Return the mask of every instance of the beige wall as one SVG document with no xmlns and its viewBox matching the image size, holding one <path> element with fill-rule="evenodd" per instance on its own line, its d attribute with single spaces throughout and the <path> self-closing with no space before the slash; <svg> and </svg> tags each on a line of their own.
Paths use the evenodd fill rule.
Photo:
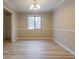
<svg viewBox="0 0 79 59">
<path fill-rule="evenodd" d="M 52 34 L 51 29 L 52 27 L 51 23 L 52 25 L 51 20 L 51 18 L 52 14 L 50 13 L 43 13 L 37 14 L 23 13 L 19 13 L 18 16 L 18 21 L 16 22 L 18 22 L 17 26 L 17 30 L 18 34 L 17 32 L 17 38 L 52 38 Z M 42 16 L 42 29 L 40 30 L 28 30 L 28 16 Z"/>
<path fill-rule="evenodd" d="M 17 13 L 13 7 L 10 7 L 12 6 L 4 1 L 3 2 L 3 8 L 11 13 L 11 40 L 12 42 L 16 41 L 16 32 L 17 34 L 16 29 L 17 17 Z"/>
<path fill-rule="evenodd" d="M 58 8 L 54 11 L 52 16 L 53 16 L 52 24 L 53 26 L 52 25 L 53 30 L 53 34 L 56 41 L 60 42 L 60 43 L 74 54 L 75 50 L 75 31 L 74 33 L 75 27 L 75 11 L 74 13 L 75 9 L 74 11 L 75 7 L 75 0 L 65 0 L 63 4 Z"/>
</svg>

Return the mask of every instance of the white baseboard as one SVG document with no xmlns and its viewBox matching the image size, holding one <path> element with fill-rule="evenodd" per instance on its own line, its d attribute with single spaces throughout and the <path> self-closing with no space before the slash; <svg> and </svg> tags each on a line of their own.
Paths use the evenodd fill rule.
<svg viewBox="0 0 79 59">
<path fill-rule="evenodd" d="M 53 39 L 51 38 L 17 38 L 18 40 L 21 39 Z"/>
<path fill-rule="evenodd" d="M 66 50 L 71 53 L 71 54 L 75 56 L 75 53 L 65 46 L 61 43 L 54 39 L 55 42 L 61 46 Z"/>
</svg>

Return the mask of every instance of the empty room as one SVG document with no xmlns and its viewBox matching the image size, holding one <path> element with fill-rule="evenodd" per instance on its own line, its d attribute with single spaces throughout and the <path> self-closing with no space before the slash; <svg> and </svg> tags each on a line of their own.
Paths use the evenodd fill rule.
<svg viewBox="0 0 79 59">
<path fill-rule="evenodd" d="M 75 0 L 3 0 L 3 59 L 75 59 Z"/>
</svg>

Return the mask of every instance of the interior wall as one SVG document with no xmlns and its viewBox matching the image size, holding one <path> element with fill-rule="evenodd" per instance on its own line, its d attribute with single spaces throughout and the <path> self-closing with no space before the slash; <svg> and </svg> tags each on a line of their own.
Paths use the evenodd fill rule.
<svg viewBox="0 0 79 59">
<path fill-rule="evenodd" d="M 11 4 L 5 2 L 4 0 L 3 2 L 3 8 L 8 11 L 12 14 L 11 17 L 11 42 L 17 41 L 16 40 L 16 32 L 17 34 L 16 29 L 17 18 L 17 14 L 16 10 L 11 6 L 13 5 L 9 5 Z"/>
<path fill-rule="evenodd" d="M 5 13 L 5 10 L 4 12 L 4 16 L 3 20 L 4 24 L 3 22 L 4 27 L 3 32 L 3 38 L 4 40 L 8 40 L 11 41 L 11 14 L 7 13 L 9 12 Z"/>
<path fill-rule="evenodd" d="M 64 2 L 53 12 L 52 17 L 53 15 L 52 23 L 53 33 L 52 33 L 54 36 L 55 40 L 62 44 L 64 47 L 71 51 L 71 53 L 75 54 L 75 31 L 74 33 L 75 27 L 75 0 L 64 0 Z"/>
<path fill-rule="evenodd" d="M 49 11 L 48 13 L 39 13 L 35 14 L 31 13 L 19 13 L 18 15 L 17 28 L 17 38 L 21 39 L 22 37 L 22 39 L 25 38 L 25 39 L 28 38 L 52 38 L 52 31 L 51 33 L 52 29 L 51 31 L 52 25 L 51 21 L 52 17 L 52 15 Z M 28 16 L 42 16 L 42 29 L 38 30 L 29 30 L 28 27 Z"/>
</svg>

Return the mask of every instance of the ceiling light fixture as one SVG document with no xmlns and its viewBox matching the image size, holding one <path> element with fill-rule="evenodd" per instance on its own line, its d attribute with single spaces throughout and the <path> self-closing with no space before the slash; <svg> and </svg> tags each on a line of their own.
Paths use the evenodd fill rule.
<svg viewBox="0 0 79 59">
<path fill-rule="evenodd" d="M 35 11 L 40 9 L 40 5 L 38 4 L 36 0 L 34 0 L 32 5 L 30 7 L 31 10 L 35 10 Z"/>
</svg>

